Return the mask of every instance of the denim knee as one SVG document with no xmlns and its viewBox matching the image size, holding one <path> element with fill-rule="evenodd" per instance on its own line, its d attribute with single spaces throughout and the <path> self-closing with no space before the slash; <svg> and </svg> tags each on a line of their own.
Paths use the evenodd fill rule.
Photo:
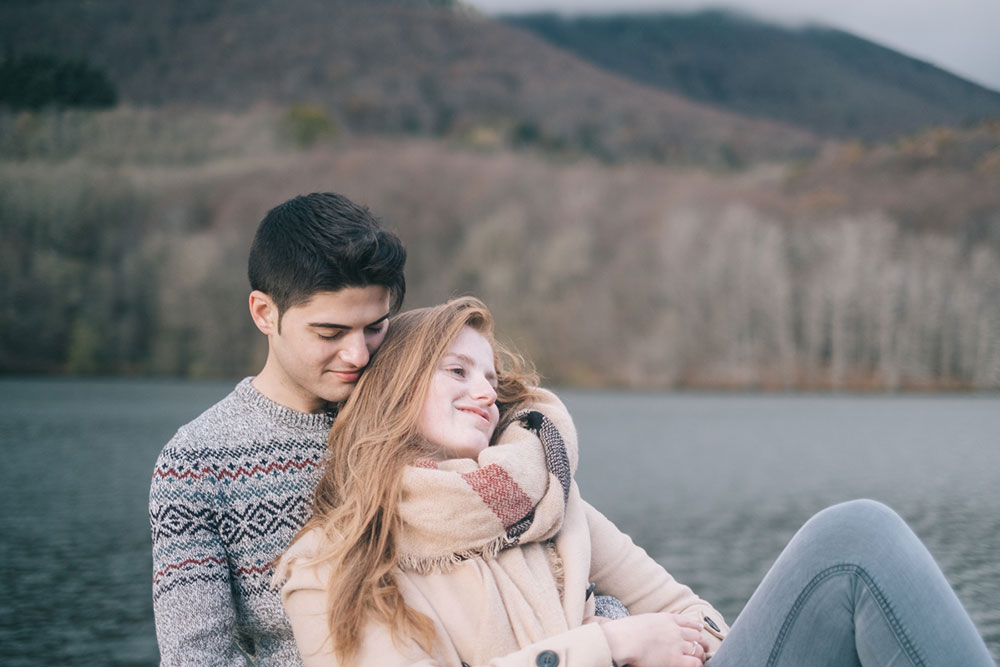
<svg viewBox="0 0 1000 667">
<path fill-rule="evenodd" d="M 884 530 L 892 530 L 899 527 L 900 523 L 906 524 L 893 509 L 881 502 L 869 499 L 857 499 L 830 506 L 814 515 L 814 519 L 832 520 L 847 523 L 861 527 L 871 527 Z"/>
<path fill-rule="evenodd" d="M 889 507 L 877 501 L 866 499 L 859 499 L 838 504 L 827 508 L 814 515 L 802 528 L 802 538 L 816 544 L 821 544 L 830 556 L 864 566 L 863 562 L 855 562 L 871 552 L 871 547 L 877 545 L 884 547 L 900 540 L 905 541 L 912 539 L 912 532 L 900 516 Z"/>
</svg>

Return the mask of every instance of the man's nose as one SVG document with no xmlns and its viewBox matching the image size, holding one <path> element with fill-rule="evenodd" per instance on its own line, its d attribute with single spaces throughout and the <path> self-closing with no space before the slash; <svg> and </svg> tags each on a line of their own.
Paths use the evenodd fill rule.
<svg viewBox="0 0 1000 667">
<path fill-rule="evenodd" d="M 339 354 L 342 360 L 357 368 L 361 368 L 367 365 L 370 355 L 363 332 L 352 332 L 345 337 L 344 344 Z"/>
</svg>

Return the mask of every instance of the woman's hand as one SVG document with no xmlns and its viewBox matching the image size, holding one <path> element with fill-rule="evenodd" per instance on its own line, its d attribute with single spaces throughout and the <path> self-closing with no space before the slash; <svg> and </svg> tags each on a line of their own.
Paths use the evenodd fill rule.
<svg viewBox="0 0 1000 667">
<path fill-rule="evenodd" d="M 667 613 L 652 613 L 631 616 L 602 623 L 601 628 L 605 634 L 615 663 L 621 667 L 700 667 L 704 664 L 707 646 L 702 639 L 702 627 L 700 623 L 683 616 Z"/>
</svg>

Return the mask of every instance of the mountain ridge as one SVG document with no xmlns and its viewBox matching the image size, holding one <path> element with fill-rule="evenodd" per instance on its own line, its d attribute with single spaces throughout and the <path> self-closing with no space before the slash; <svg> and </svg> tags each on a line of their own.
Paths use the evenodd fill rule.
<svg viewBox="0 0 1000 667">
<path fill-rule="evenodd" d="M 176 1 L 150 6 L 115 0 L 81 5 L 63 0 L 0 5 L 0 49 L 7 54 L 39 49 L 63 56 L 82 56 L 109 71 L 124 102 L 141 105 L 198 105 L 237 110 L 260 103 L 320 105 L 344 128 L 357 132 L 459 137 L 485 129 L 509 141 L 550 151 L 591 154 L 606 160 L 634 159 L 727 166 L 813 154 L 819 146 L 812 134 L 774 121 L 747 118 L 608 73 L 524 31 L 483 16 L 420 3 L 316 2 L 312 0 L 263 1 L 219 0 L 192 8 Z"/>
<path fill-rule="evenodd" d="M 721 10 L 686 13 L 659 12 L 564 16 L 548 13 L 509 15 L 500 19 L 530 31 L 607 70 L 650 85 L 753 117 L 762 117 L 835 138 L 855 137 L 876 141 L 892 139 L 938 125 L 962 126 L 1000 117 L 1000 94 L 924 62 L 844 31 L 813 24 L 797 28 L 785 27 L 753 17 Z"/>
</svg>

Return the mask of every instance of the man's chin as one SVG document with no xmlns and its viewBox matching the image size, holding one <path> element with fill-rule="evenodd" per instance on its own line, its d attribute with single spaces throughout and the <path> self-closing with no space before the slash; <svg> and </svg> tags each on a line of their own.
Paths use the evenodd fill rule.
<svg viewBox="0 0 1000 667">
<path fill-rule="evenodd" d="M 342 403 L 348 399 L 355 388 L 355 384 L 339 384 L 338 386 L 325 388 L 322 394 L 318 396 L 329 403 Z"/>
</svg>

